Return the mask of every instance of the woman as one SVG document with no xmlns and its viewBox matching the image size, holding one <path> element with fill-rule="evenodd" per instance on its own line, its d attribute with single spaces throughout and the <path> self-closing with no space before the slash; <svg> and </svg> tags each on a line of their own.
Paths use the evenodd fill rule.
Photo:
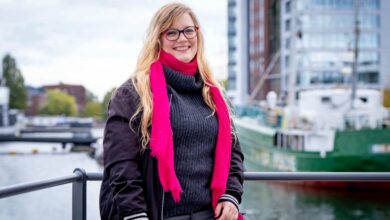
<svg viewBox="0 0 390 220">
<path fill-rule="evenodd" d="M 231 115 L 218 83 L 214 78 L 204 56 L 203 36 L 197 19 L 191 9 L 182 4 L 174 3 L 162 7 L 154 16 L 150 24 L 147 37 L 137 63 L 136 70 L 130 79 L 117 89 L 110 101 L 107 121 L 104 136 L 104 175 L 101 189 L 100 202 L 101 216 L 103 220 L 156 219 L 176 220 L 193 219 L 243 219 L 238 210 L 243 190 L 243 156 L 231 122 Z"/>
</svg>

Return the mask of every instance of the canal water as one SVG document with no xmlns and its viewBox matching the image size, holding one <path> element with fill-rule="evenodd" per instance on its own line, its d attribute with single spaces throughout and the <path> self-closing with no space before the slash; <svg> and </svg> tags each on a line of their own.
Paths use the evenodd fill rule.
<svg viewBox="0 0 390 220">
<path fill-rule="evenodd" d="M 390 194 L 381 192 L 318 190 L 290 186 L 282 184 L 274 184 L 247 181 L 245 185 L 245 193 L 243 199 L 242 209 L 250 220 L 304 220 L 308 219 L 325 220 L 344 220 L 348 219 L 369 220 L 380 220 L 390 219 Z M 59 144 L 39 143 L 0 143 L 0 187 L 21 183 L 57 177 L 71 174 L 76 167 L 84 169 L 88 172 L 102 172 L 102 167 L 86 153 L 71 153 L 68 147 L 63 150 Z M 0 200 L 0 220 L 67 220 L 71 219 L 72 191 L 70 183 L 66 185 L 20 195 Z M 88 182 L 87 191 L 87 220 L 100 220 L 98 205 L 100 182 Z"/>
</svg>

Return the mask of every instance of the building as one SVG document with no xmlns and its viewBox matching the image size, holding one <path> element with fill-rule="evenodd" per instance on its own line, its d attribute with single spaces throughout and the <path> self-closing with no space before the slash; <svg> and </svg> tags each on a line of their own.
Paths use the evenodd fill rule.
<svg viewBox="0 0 390 220">
<path fill-rule="evenodd" d="M 245 99 L 248 92 L 247 78 L 248 72 L 248 65 L 246 65 L 248 57 L 248 42 L 247 19 L 248 19 L 246 11 L 248 10 L 248 5 L 246 0 L 242 1 L 232 0 L 228 0 L 228 74 L 227 85 L 228 95 L 232 102 L 236 104 L 243 104 L 243 100 Z"/>
<path fill-rule="evenodd" d="M 278 52 L 280 48 L 279 43 L 279 1 L 275 0 L 251 0 L 249 3 L 249 45 L 251 45 L 249 48 L 249 82 L 248 89 L 250 101 L 256 101 L 265 99 L 267 92 L 272 90 L 278 92 L 280 89 L 280 68 L 278 68 L 279 59 Z M 271 66 L 271 62 L 274 57 L 276 59 L 276 63 Z M 267 67 L 270 67 L 269 72 L 267 72 Z"/>
<path fill-rule="evenodd" d="M 8 106 L 9 92 L 8 88 L 4 87 L 0 87 L 0 127 L 9 125 L 8 124 L 8 113 L 7 115 L 8 110 Z"/>
<path fill-rule="evenodd" d="M 76 98 L 77 108 L 78 112 L 82 112 L 83 111 L 87 101 L 87 91 L 84 86 L 80 85 L 74 85 L 61 83 L 57 85 L 47 85 L 42 87 L 46 90 L 53 89 L 57 89 L 70 95 Z"/>
<path fill-rule="evenodd" d="M 390 39 L 390 28 L 389 19 L 390 2 L 385 0 L 282 0 L 278 1 L 264 0 L 245 0 L 243 1 L 229 1 L 229 8 L 228 15 L 232 14 L 230 7 L 235 8 L 234 12 L 242 16 L 236 16 L 234 23 L 236 29 L 246 29 L 242 25 L 249 27 L 247 32 L 235 34 L 248 40 L 230 40 L 233 35 L 229 34 L 229 84 L 236 84 L 234 92 L 236 99 L 234 103 L 248 103 L 248 97 L 257 92 L 255 99 L 262 99 L 268 90 L 275 90 L 279 95 L 287 93 L 291 94 L 288 101 L 293 105 L 299 91 L 320 88 L 351 87 L 355 51 L 357 51 L 357 88 L 370 88 L 381 89 L 390 85 L 389 78 L 390 62 L 385 62 L 390 59 L 390 42 L 383 39 Z M 270 73 L 264 70 L 272 63 L 272 56 L 280 52 L 279 61 Z M 262 80 L 262 75 L 270 81 L 262 83 L 260 91 L 254 91 L 258 82 Z M 235 51 L 240 51 L 247 54 L 235 53 L 237 66 L 231 66 L 230 64 L 235 63 L 231 58 L 231 54 Z M 235 74 L 235 77 L 231 76 L 235 70 L 246 70 Z M 359 34 L 356 34 L 355 27 L 357 19 Z M 231 41 L 237 43 L 234 47 L 230 45 Z M 229 28 L 234 25 L 229 19 Z M 243 83 L 240 91 L 238 83 Z M 357 47 L 355 47 L 355 39 L 357 39 Z M 244 4 L 246 7 L 237 7 Z M 245 61 L 244 57 L 248 57 Z"/>
<path fill-rule="evenodd" d="M 320 1 L 314 0 L 297 1 L 293 0 L 281 0 L 281 60 L 282 80 L 281 89 L 290 93 L 316 88 L 351 87 L 355 51 L 357 51 L 357 88 L 367 88 L 382 89 L 384 80 L 388 75 L 388 64 L 382 59 L 389 56 L 390 50 L 383 39 L 388 39 L 388 27 L 386 30 L 386 20 L 390 3 L 384 0 L 366 0 L 362 1 L 346 0 L 335 1 L 325 0 Z M 296 97 L 292 96 L 289 102 L 293 102 Z M 355 32 L 356 22 L 359 32 Z M 355 48 L 355 38 L 358 41 Z"/>
<path fill-rule="evenodd" d="M 242 0 L 244 1 L 229 0 L 228 5 L 228 93 L 230 97 L 235 104 L 243 104 L 249 101 L 257 101 L 265 98 L 267 91 L 271 90 L 280 91 L 280 70 L 276 64 L 266 74 L 266 70 L 272 59 L 279 50 L 279 1 L 273 0 Z"/>
<path fill-rule="evenodd" d="M 10 92 L 8 87 L 5 87 L 3 82 L 2 81 L 2 75 L 0 75 L 0 127 L 11 125 L 9 123 L 9 113 L 8 115 L 9 107 L 9 100 Z"/>
<path fill-rule="evenodd" d="M 42 87 L 35 88 L 31 86 L 26 86 L 27 94 L 28 98 L 27 99 L 27 106 L 25 110 L 25 115 L 29 116 L 33 116 L 39 114 L 39 110 L 45 105 L 47 98 L 45 89 Z"/>
</svg>

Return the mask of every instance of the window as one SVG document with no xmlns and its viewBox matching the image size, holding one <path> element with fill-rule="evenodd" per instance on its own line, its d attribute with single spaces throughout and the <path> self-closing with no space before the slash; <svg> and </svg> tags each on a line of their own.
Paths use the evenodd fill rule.
<svg viewBox="0 0 390 220">
<path fill-rule="evenodd" d="M 323 97 L 321 97 L 321 102 L 324 103 L 331 103 L 331 98 L 327 96 Z"/>
<path fill-rule="evenodd" d="M 232 51 L 236 50 L 236 44 L 237 44 L 236 40 L 236 36 L 229 36 L 228 39 L 229 50 L 233 50 Z"/>
<path fill-rule="evenodd" d="M 285 48 L 288 49 L 290 48 L 290 38 L 287 38 L 285 41 Z"/>
<path fill-rule="evenodd" d="M 289 61 L 289 56 L 285 56 L 285 67 L 288 68 L 289 67 L 289 63 L 290 59 Z"/>
<path fill-rule="evenodd" d="M 363 72 L 358 74 L 358 81 L 359 83 L 372 84 L 379 83 L 379 76 L 378 72 Z"/>
<path fill-rule="evenodd" d="M 376 33 L 364 33 L 360 35 L 359 42 L 359 47 L 362 48 L 378 48 L 379 46 L 379 35 Z"/>
<path fill-rule="evenodd" d="M 363 14 L 358 17 L 360 17 L 361 27 L 364 28 L 370 28 L 374 29 L 379 28 L 380 19 L 378 15 L 374 14 Z"/>
<path fill-rule="evenodd" d="M 379 56 L 378 52 L 360 52 L 359 55 L 358 59 L 359 65 L 366 66 L 375 64 L 379 64 Z"/>
<path fill-rule="evenodd" d="M 287 1 L 289 2 L 286 2 L 286 10 L 285 8 L 286 12 L 286 13 L 290 13 L 291 11 L 291 1 Z"/>
<path fill-rule="evenodd" d="M 285 22 L 285 29 L 286 31 L 290 31 L 291 27 L 291 20 L 289 19 L 288 18 Z"/>
<path fill-rule="evenodd" d="M 228 80 L 228 84 L 227 87 L 228 85 L 228 90 L 235 90 L 236 88 L 236 79 L 234 78 L 235 79 L 230 79 Z"/>
</svg>

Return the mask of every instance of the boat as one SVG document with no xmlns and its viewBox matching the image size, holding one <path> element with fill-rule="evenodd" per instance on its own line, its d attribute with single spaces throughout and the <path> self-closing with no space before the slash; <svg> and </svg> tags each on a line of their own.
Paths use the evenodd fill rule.
<svg viewBox="0 0 390 220">
<path fill-rule="evenodd" d="M 39 115 L 41 116 L 35 116 L 27 117 L 25 120 L 26 127 L 35 128 L 61 129 L 70 128 L 68 129 L 75 128 L 92 128 L 94 124 L 94 119 L 90 117 L 83 118 L 79 117 L 57 116 Z"/>
<path fill-rule="evenodd" d="M 360 3 L 358 1 L 354 6 L 354 20 L 352 57 L 350 69 L 340 70 L 340 73 L 351 74 L 346 81 L 341 83 L 337 81 L 314 87 L 298 87 L 296 78 L 297 66 L 296 59 L 291 59 L 288 80 L 279 98 L 275 92 L 269 91 L 265 100 L 255 103 L 256 96 L 261 87 L 280 57 L 280 52 L 276 53 L 254 88 L 247 100 L 240 100 L 243 106 L 235 106 L 236 119 L 235 124 L 238 136 L 245 156 L 245 166 L 248 171 L 318 172 L 390 172 L 390 129 L 389 110 L 382 105 L 382 88 L 376 88 L 358 82 L 359 56 L 360 27 L 359 22 Z M 291 183 L 310 186 L 376 189 L 390 189 L 390 182 L 365 182 L 287 181 Z M 301 34 L 291 34 L 291 42 L 290 57 L 297 56 L 296 43 Z M 293 30 L 299 32 L 294 25 Z"/>
<path fill-rule="evenodd" d="M 278 106 L 276 93 L 272 92 L 268 93 L 266 100 L 261 102 L 257 105 L 235 107 L 236 118 L 235 123 L 237 133 L 245 155 L 245 164 L 248 171 L 321 172 L 390 172 L 390 133 L 389 112 L 382 104 L 382 95 L 379 90 L 369 89 L 358 89 L 353 103 L 351 103 L 351 90 L 346 88 L 337 89 L 322 89 L 299 91 L 299 98 L 295 106 Z M 359 185 L 368 185 L 359 183 L 306 181 L 308 182 L 293 182 L 306 185 L 341 187 L 359 187 Z M 389 188 L 390 183 L 382 183 L 375 186 Z"/>
</svg>

